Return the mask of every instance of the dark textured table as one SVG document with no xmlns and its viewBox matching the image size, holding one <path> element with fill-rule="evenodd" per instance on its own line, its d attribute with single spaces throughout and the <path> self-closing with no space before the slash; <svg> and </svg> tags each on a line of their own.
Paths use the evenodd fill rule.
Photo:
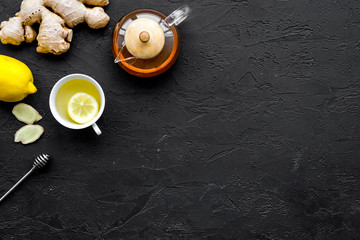
<svg viewBox="0 0 360 240">
<path fill-rule="evenodd" d="M 17 121 L 11 113 L 13 103 L 0 103 L 0 192 L 4 192 L 31 167 L 33 157 L 42 152 L 50 153 L 53 159 L 51 167 L 32 176 L 0 205 L 0 239 L 328 239 L 358 239 L 360 232 L 360 82 L 360 4 L 359 0 L 327 1 L 296 0 L 187 1 L 194 8 L 191 18 L 179 27 L 181 38 L 181 52 L 176 63 L 167 73 L 153 79 L 139 79 L 130 75 L 114 64 L 110 48 L 110 38 L 115 24 L 124 14 L 139 8 L 152 8 L 168 14 L 186 1 L 112 1 L 105 9 L 112 19 L 105 29 L 93 30 L 84 25 L 76 26 L 70 51 L 60 57 L 35 53 L 36 43 L 17 46 L 0 45 L 0 54 L 12 56 L 26 63 L 33 72 L 38 92 L 22 101 L 35 107 L 44 117 L 39 123 L 46 130 L 39 142 L 26 146 L 13 142 L 13 135 L 23 124 Z M 90 129 L 75 131 L 64 128 L 52 117 L 48 104 L 50 90 L 57 80 L 70 73 L 85 73 L 97 79 L 106 94 L 106 109 L 98 124 L 104 133 L 99 137 Z M 19 10 L 20 1 L 5 0 L 0 2 L 0 21 L 5 20 Z"/>
</svg>

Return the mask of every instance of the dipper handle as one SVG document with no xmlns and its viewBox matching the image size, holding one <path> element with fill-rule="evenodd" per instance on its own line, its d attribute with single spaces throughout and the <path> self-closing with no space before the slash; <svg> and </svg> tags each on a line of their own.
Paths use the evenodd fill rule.
<svg viewBox="0 0 360 240">
<path fill-rule="evenodd" d="M 11 188 L 0 198 L 0 202 L 2 202 L 14 189 L 30 175 L 35 169 L 43 167 L 47 164 L 50 158 L 51 157 L 47 154 L 39 154 L 35 159 L 32 167 L 17 183 Z"/>
</svg>

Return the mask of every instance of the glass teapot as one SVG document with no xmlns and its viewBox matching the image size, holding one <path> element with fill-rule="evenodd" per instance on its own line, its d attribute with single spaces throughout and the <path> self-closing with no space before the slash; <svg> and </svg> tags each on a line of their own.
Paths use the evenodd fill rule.
<svg viewBox="0 0 360 240">
<path fill-rule="evenodd" d="M 124 16 L 115 26 L 112 37 L 112 51 L 115 58 L 114 62 L 120 65 L 124 70 L 133 75 L 141 77 L 151 77 L 159 75 L 169 69 L 174 63 L 179 54 L 180 46 L 179 35 L 176 26 L 186 19 L 190 12 L 190 8 L 186 5 L 177 9 L 168 16 L 154 10 L 146 9 L 142 9 L 136 10 Z"/>
</svg>

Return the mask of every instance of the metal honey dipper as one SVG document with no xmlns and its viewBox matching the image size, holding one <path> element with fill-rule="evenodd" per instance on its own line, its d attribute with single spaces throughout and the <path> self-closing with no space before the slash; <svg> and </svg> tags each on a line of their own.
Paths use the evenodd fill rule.
<svg viewBox="0 0 360 240">
<path fill-rule="evenodd" d="M 0 202 L 1 202 L 24 180 L 33 172 L 37 169 L 39 169 L 45 166 L 49 161 L 50 160 L 50 156 L 47 154 L 39 154 L 35 159 L 32 167 L 17 183 L 10 189 L 0 198 Z"/>
</svg>

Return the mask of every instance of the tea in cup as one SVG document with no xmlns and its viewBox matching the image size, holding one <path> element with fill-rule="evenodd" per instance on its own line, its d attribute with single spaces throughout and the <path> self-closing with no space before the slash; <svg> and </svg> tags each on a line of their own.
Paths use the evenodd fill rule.
<svg viewBox="0 0 360 240">
<path fill-rule="evenodd" d="M 83 129 L 92 126 L 97 135 L 101 135 L 101 131 L 97 125 L 96 122 L 101 116 L 104 110 L 105 104 L 105 98 L 104 93 L 100 85 L 91 77 L 83 74 L 72 74 L 64 77 L 55 84 L 50 94 L 49 104 L 51 112 L 56 120 L 65 127 L 72 129 Z"/>
</svg>

